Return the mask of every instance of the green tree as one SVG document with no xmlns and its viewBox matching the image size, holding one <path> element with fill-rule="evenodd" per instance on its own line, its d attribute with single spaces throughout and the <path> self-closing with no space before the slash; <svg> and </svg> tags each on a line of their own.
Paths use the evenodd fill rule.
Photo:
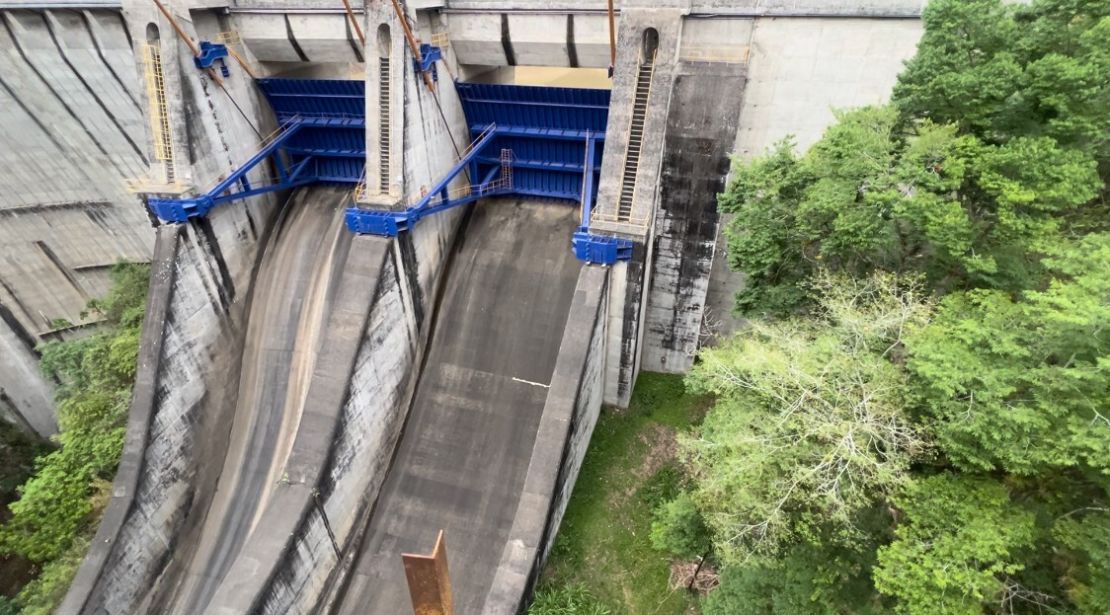
<svg viewBox="0 0 1110 615">
<path fill-rule="evenodd" d="M 1068 553 L 1063 574 L 1065 587 L 1069 597 L 1080 609 L 1082 613 L 1091 615 L 1110 613 L 1110 508 L 1091 507 L 1074 511 L 1058 520 L 1053 529 L 1053 535 L 1062 551 Z"/>
<path fill-rule="evenodd" d="M 952 462 L 966 470 L 1001 470 L 1026 476 L 1057 468 L 1081 467 L 1094 472 L 1110 474 L 1110 234 L 1097 234 L 1054 248 L 1046 262 L 1053 276 L 1046 289 L 1024 292 L 1017 299 L 1003 292 L 983 290 L 952 294 L 944 299 L 930 325 L 910 335 L 907 343 L 910 353 L 909 367 L 920 384 L 925 408 L 940 446 Z"/>
<path fill-rule="evenodd" d="M 773 556 L 799 542 L 853 545 L 861 539 L 857 519 L 907 481 L 910 465 L 927 453 L 927 437 L 911 424 L 904 410 L 906 375 L 890 360 L 901 355 L 901 336 L 926 323 L 931 306 L 916 291 L 891 275 L 878 275 L 863 281 L 829 277 L 820 288 L 820 317 L 767 324 L 758 322 L 723 346 L 706 350 L 687 380 L 692 389 L 718 395 L 717 406 L 707 416 L 699 434 L 682 440 L 682 453 L 696 482 L 695 501 L 717 540 L 716 551 L 728 563 L 742 562 L 753 556 Z"/>
<path fill-rule="evenodd" d="M 776 146 L 768 155 L 749 162 L 733 161 L 733 179 L 718 201 L 720 211 L 738 214 L 727 230 L 730 266 L 745 272 L 749 280 L 737 298 L 737 306 L 746 313 L 787 312 L 807 302 L 809 277 L 821 266 L 854 274 L 885 262 L 895 233 L 883 211 L 887 204 L 874 199 L 870 184 L 888 170 L 896 146 L 891 134 L 896 117 L 891 108 L 870 108 L 838 115 L 838 121 L 807 155 L 799 159 L 789 138 Z M 835 235 L 835 240 L 825 243 L 821 239 Z"/>
<path fill-rule="evenodd" d="M 985 605 L 1002 605 L 1016 588 L 1006 579 L 1023 568 L 1020 552 L 1033 544 L 1035 535 L 1034 515 L 1012 504 L 1008 491 L 994 480 L 964 475 L 941 474 L 907 484 L 893 500 L 905 517 L 896 530 L 896 540 L 878 551 L 879 564 L 874 571 L 875 584 L 879 591 L 898 599 L 896 611 L 912 615 L 955 614 L 981 615 Z"/>
<path fill-rule="evenodd" d="M 800 543 L 787 550 L 783 556 L 775 558 L 755 558 L 741 565 L 730 565 L 721 572 L 719 587 L 710 593 L 703 604 L 703 615 L 868 615 L 889 612 L 874 591 L 870 579 L 875 557 L 874 547 L 861 549 L 826 548 Z"/>
<path fill-rule="evenodd" d="M 705 556 L 710 550 L 712 544 L 710 534 L 692 497 L 686 491 L 670 501 L 664 503 L 657 508 L 651 530 L 651 541 L 655 548 L 682 558 L 690 559 Z"/>
<path fill-rule="evenodd" d="M 838 115 L 838 122 L 802 157 L 795 156 L 788 140 L 766 156 L 749 162 L 735 161 L 733 180 L 718 202 L 721 210 L 737 214 L 727 231 L 730 265 L 748 274 L 748 282 L 737 298 L 738 309 L 749 314 L 789 312 L 811 300 L 807 282 L 822 268 L 858 276 L 875 269 L 926 274 L 930 286 L 943 290 L 982 287 L 1016 290 L 1034 284 L 1041 274 L 1040 259 L 1045 250 L 1061 241 L 1089 216 L 1083 206 L 1097 197 L 1102 186 L 1094 160 L 1081 151 L 1061 148 L 1051 138 L 1017 138 L 1001 144 L 989 144 L 972 135 L 959 135 L 956 126 L 919 122 L 908 132 L 899 132 L 893 108 L 868 108 Z"/>
<path fill-rule="evenodd" d="M 736 214 L 727 231 L 730 265 L 748 275 L 736 309 L 757 320 L 733 341 L 704 352 L 690 384 L 721 395 L 698 436 L 683 443 L 698 510 L 711 528 L 725 565 L 721 588 L 705 602 L 706 613 L 863 613 L 893 608 L 906 613 L 1110 613 L 1110 379 L 1110 218 L 1105 182 L 1110 176 L 1110 8 L 1108 0 L 932 0 L 924 11 L 925 32 L 916 55 L 900 77 L 890 106 L 838 112 L 837 121 L 809 151 L 798 155 L 789 139 L 754 160 L 737 160 L 719 209 Z M 939 303 L 933 314 L 927 302 L 903 301 L 905 324 L 892 333 L 874 307 L 899 293 L 865 292 L 851 306 L 867 318 L 843 318 L 829 308 L 827 272 L 838 275 L 848 297 L 864 283 L 917 276 Z M 845 574 L 827 574 L 828 561 Z"/>
<path fill-rule="evenodd" d="M 908 62 L 892 98 L 907 120 L 918 118 L 959 125 L 962 132 L 974 134 L 991 143 L 1004 143 L 1016 138 L 1049 137 L 1063 146 L 1080 150 L 1104 162 L 1110 157 L 1110 112 L 1107 76 L 1110 72 L 1110 4 L 1104 0 L 1037 0 L 1028 6 L 996 0 L 941 0 L 928 3 L 923 15 L 925 31 L 915 57 Z"/>
<path fill-rule="evenodd" d="M 1104 180 L 1110 176 L 1110 43 L 1110 3 L 1105 0 L 1038 0 L 1025 7 L 996 0 L 935 0 L 925 11 L 926 30 L 916 55 L 899 79 L 891 106 L 837 113 L 837 121 L 809 151 L 799 157 L 788 138 L 754 161 L 734 160 L 732 181 L 719 200 L 719 210 L 737 214 L 727 230 L 730 265 L 748 275 L 747 285 L 737 296 L 737 310 L 748 315 L 785 315 L 812 302 L 807 283 L 820 268 L 860 276 L 874 269 L 926 273 L 930 286 L 942 292 L 973 288 L 995 288 L 1013 292 L 1040 284 L 1044 250 L 1076 235 L 1109 229 Z"/>
</svg>

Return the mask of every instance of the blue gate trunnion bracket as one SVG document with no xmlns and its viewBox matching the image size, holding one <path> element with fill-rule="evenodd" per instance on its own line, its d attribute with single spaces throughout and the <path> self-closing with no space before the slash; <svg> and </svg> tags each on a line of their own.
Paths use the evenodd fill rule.
<svg viewBox="0 0 1110 615">
<path fill-rule="evenodd" d="M 436 66 L 436 62 L 443 59 L 441 48 L 426 43 L 420 45 L 420 49 L 421 57 L 419 61 L 414 58 L 414 68 L 417 73 L 431 72 L 432 80 L 438 82 L 438 74 Z"/>
<path fill-rule="evenodd" d="M 204 41 L 200 41 L 200 54 L 194 58 L 194 64 L 199 69 L 206 69 L 211 68 L 216 61 L 219 61 L 221 74 L 225 77 L 229 76 L 230 72 L 224 59 L 229 55 L 226 45 Z"/>
</svg>

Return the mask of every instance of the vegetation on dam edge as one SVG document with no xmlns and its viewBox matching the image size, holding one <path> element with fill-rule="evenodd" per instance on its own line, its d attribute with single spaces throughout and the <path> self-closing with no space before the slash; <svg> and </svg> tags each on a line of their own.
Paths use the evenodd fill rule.
<svg viewBox="0 0 1110 615">
<path fill-rule="evenodd" d="M 13 596 L 0 597 L 0 613 L 49 614 L 60 604 L 95 532 L 97 523 L 110 495 L 110 486 L 121 454 L 134 377 L 149 275 L 148 265 L 120 263 L 111 271 L 112 287 L 106 297 L 90 302 L 88 309 L 102 320 L 94 334 L 74 340 L 49 342 L 40 346 L 43 370 L 58 383 L 56 395 L 60 431 L 49 448 L 34 458 L 32 471 L 24 473 L 25 481 L 15 491 L 19 498 L 8 505 L 9 514 L 0 527 L 0 553 L 30 562 L 34 578 Z"/>
</svg>

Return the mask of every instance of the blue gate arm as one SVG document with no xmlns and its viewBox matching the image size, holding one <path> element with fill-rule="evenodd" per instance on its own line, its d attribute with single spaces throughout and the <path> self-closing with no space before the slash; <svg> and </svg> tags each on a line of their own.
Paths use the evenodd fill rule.
<svg viewBox="0 0 1110 615">
<path fill-rule="evenodd" d="M 320 130 L 356 128 L 361 129 L 364 125 L 363 118 L 315 117 L 303 117 L 297 116 L 287 120 L 279 130 L 249 159 L 206 193 L 195 197 L 175 198 L 149 197 L 147 203 L 150 210 L 161 220 L 168 223 L 182 223 L 192 218 L 206 215 L 215 206 L 228 202 L 271 192 L 289 189 L 325 180 L 334 181 L 340 180 L 323 174 L 331 172 L 319 165 L 322 157 L 342 155 L 342 151 L 331 148 L 297 148 L 286 161 L 280 153 L 282 149 L 287 149 L 291 140 L 308 130 L 315 129 Z M 251 183 L 248 173 L 267 159 L 271 159 L 278 176 L 274 182 L 256 186 Z M 318 136 L 312 140 L 320 140 Z"/>
<path fill-rule="evenodd" d="M 368 234 L 391 237 L 397 236 L 400 232 L 411 229 L 422 218 L 490 196 L 507 193 L 510 187 L 498 181 L 496 174 L 492 172 L 475 184 L 476 177 L 470 177 L 469 191 L 453 198 L 448 189 L 451 182 L 471 164 L 493 140 L 497 135 L 497 128 L 491 124 L 462 157 L 434 187 L 415 204 L 400 211 L 375 210 L 353 207 L 346 210 L 345 219 L 349 230 L 357 234 Z"/>
</svg>

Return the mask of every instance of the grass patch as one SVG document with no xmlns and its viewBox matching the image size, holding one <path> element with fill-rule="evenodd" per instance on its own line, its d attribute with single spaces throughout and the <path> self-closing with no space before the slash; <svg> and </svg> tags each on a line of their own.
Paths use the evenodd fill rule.
<svg viewBox="0 0 1110 615">
<path fill-rule="evenodd" d="M 710 405 L 709 398 L 687 394 L 680 376 L 641 373 L 628 410 L 603 409 L 543 577 L 541 592 L 567 587 L 584 588 L 615 615 L 674 615 L 696 612 L 697 599 L 684 592 L 672 592 L 668 587 L 670 561 L 667 555 L 652 548 L 649 536 L 654 507 L 678 493 L 682 477 L 675 461 L 675 436 L 699 422 Z"/>
</svg>

